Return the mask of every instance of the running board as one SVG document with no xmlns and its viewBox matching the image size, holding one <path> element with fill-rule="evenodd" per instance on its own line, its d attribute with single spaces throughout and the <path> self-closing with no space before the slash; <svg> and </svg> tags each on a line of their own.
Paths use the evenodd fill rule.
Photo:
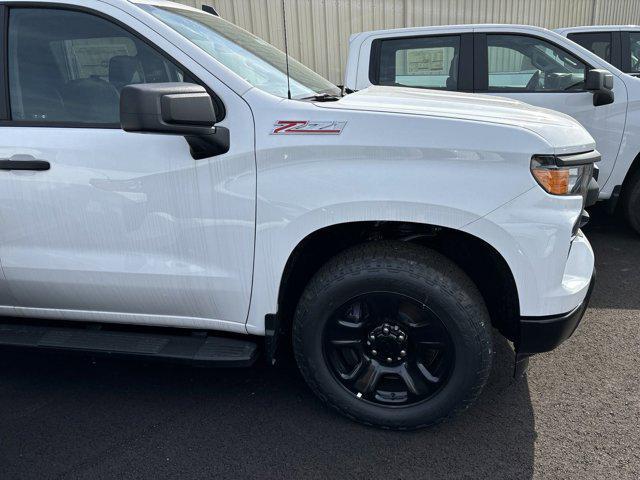
<svg viewBox="0 0 640 480">
<path fill-rule="evenodd" d="M 204 334 L 193 335 L 178 333 L 174 334 L 158 333 L 158 328 L 152 332 L 108 330 L 100 328 L 87 328 L 33 325 L 16 323 L 0 323 L 0 346 L 8 346 L 90 352 L 108 354 L 158 358 L 207 364 L 212 366 L 229 367 L 243 367 L 252 365 L 257 357 L 257 346 L 254 342 L 223 337 L 208 336 Z"/>
</svg>

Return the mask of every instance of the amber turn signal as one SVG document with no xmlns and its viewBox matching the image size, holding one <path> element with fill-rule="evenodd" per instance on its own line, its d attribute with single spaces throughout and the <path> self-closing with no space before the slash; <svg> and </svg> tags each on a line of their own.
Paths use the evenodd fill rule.
<svg viewBox="0 0 640 480">
<path fill-rule="evenodd" d="M 570 173 L 568 169 L 557 169 L 537 168 L 533 168 L 532 173 L 538 182 L 548 193 L 556 195 L 567 195 L 570 190 Z"/>
</svg>

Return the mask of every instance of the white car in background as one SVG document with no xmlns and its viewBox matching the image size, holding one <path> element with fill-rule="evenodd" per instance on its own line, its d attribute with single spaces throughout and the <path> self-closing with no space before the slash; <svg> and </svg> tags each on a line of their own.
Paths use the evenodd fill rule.
<svg viewBox="0 0 640 480">
<path fill-rule="evenodd" d="M 584 47 L 627 74 L 634 76 L 640 75 L 640 26 L 632 25 L 600 25 L 596 26 L 581 26 L 556 29 L 555 31 Z"/>
<path fill-rule="evenodd" d="M 558 33 L 538 27 L 517 25 L 464 25 L 460 26 L 422 27 L 364 32 L 351 36 L 345 82 L 346 91 L 357 91 L 372 85 L 389 85 L 477 93 L 507 97 L 568 114 L 579 121 L 594 137 L 602 157 L 599 167 L 600 200 L 609 200 L 612 210 L 619 203 L 632 227 L 640 234 L 640 81 L 624 73 L 595 54 Z M 611 72 L 611 84 L 603 84 L 593 75 L 598 69 Z"/>
</svg>

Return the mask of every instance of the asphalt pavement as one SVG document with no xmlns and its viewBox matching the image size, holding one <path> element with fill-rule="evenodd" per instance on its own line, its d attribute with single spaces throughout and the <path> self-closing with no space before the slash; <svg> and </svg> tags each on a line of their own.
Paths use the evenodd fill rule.
<svg viewBox="0 0 640 480">
<path fill-rule="evenodd" d="M 510 377 L 514 353 L 508 343 L 496 336 L 497 356 L 492 375 L 478 403 L 454 421 L 429 430 L 407 433 L 388 432 L 361 426 L 339 416 L 316 401 L 294 367 L 213 370 L 171 364 L 54 353 L 0 351 L 0 479 L 163 479 L 286 478 L 439 479 L 475 478 L 508 479 L 640 479 L 640 239 L 621 223 L 597 210 L 587 233 L 597 253 L 598 281 L 589 310 L 576 334 L 556 351 L 533 358 L 527 377 L 515 383 Z"/>
</svg>

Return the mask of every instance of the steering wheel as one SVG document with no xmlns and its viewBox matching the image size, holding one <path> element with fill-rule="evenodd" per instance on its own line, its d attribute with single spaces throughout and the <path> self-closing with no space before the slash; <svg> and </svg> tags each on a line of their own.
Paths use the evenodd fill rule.
<svg viewBox="0 0 640 480">
<path fill-rule="evenodd" d="M 537 91 L 539 86 L 540 86 L 540 74 L 541 74 L 540 70 L 536 70 L 536 71 L 528 82 L 526 86 L 526 90 L 529 91 Z"/>
</svg>

